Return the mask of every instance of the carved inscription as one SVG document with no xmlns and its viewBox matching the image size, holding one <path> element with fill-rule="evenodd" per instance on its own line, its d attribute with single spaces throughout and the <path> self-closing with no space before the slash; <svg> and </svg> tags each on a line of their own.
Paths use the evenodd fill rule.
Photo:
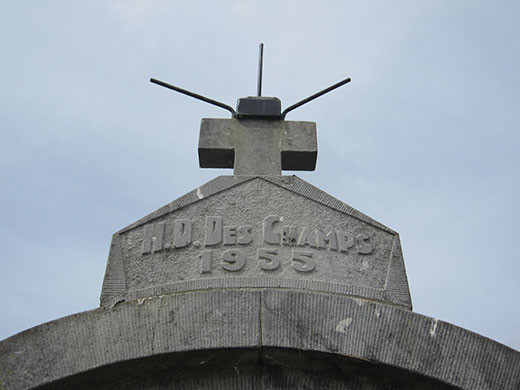
<svg viewBox="0 0 520 390">
<path fill-rule="evenodd" d="M 174 236 L 173 244 L 175 248 L 181 248 L 191 244 L 192 238 L 191 221 L 187 219 L 181 219 L 179 220 L 175 220 L 174 225 L 174 232 L 173 236 Z"/>
<path fill-rule="evenodd" d="M 215 259 L 215 250 L 205 250 L 200 253 L 201 265 L 201 273 L 211 273 L 214 266 L 214 262 L 220 260 L 220 267 L 227 271 L 240 271 L 246 264 L 246 256 L 238 249 L 229 249 L 224 252 L 220 259 Z M 277 249 L 262 248 L 257 250 L 255 262 L 260 270 L 267 271 L 273 271 L 281 268 L 281 260 Z M 306 251 L 292 250 L 290 261 L 292 267 L 297 271 L 304 273 L 315 271 L 315 264 L 312 252 Z"/>
<path fill-rule="evenodd" d="M 213 246 L 222 243 L 224 245 L 246 245 L 251 243 L 253 239 L 252 226 L 224 226 L 222 217 L 208 216 L 206 219 L 206 224 L 204 246 Z"/>
<path fill-rule="evenodd" d="M 159 223 L 155 224 L 145 225 L 144 238 L 142 244 L 142 254 L 145 254 L 157 252 L 163 250 L 163 240 L 165 227 L 165 223 Z"/>
<path fill-rule="evenodd" d="M 347 253 L 351 250 L 355 249 L 358 254 L 369 254 L 373 251 L 373 247 L 369 242 L 369 236 L 360 233 L 356 236 L 344 232 L 340 232 L 332 230 L 326 233 L 319 230 L 306 227 L 300 228 L 293 226 L 283 225 L 279 227 L 281 219 L 277 216 L 269 216 L 264 219 L 263 224 L 263 235 L 265 243 L 292 246 L 306 246 L 318 249 L 325 249 Z"/>
<path fill-rule="evenodd" d="M 222 216 L 207 216 L 204 223 L 197 231 L 203 231 L 203 236 L 194 238 L 192 221 L 188 219 L 176 219 L 171 227 L 163 222 L 145 226 L 141 254 L 146 255 L 166 250 L 174 250 L 193 246 L 202 250 L 199 254 L 201 274 L 206 274 L 218 269 L 233 273 L 240 271 L 247 267 L 254 267 L 267 273 L 289 267 L 302 274 L 313 272 L 316 268 L 316 262 L 313 258 L 313 250 L 323 250 L 352 255 L 354 254 L 367 255 L 372 253 L 374 249 L 369 236 L 363 233 L 356 234 L 335 230 L 323 231 L 309 227 L 300 227 L 283 223 L 283 217 L 273 215 L 265 217 L 257 231 L 252 225 L 227 225 Z M 255 256 L 247 256 L 241 248 L 253 244 L 267 247 L 257 248 Z M 293 247 L 282 253 L 273 246 L 284 247 Z"/>
</svg>

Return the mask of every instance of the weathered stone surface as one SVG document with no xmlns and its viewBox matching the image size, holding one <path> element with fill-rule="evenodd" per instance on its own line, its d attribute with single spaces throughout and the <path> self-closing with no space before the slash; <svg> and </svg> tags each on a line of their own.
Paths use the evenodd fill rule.
<svg viewBox="0 0 520 390">
<path fill-rule="evenodd" d="M 202 119 L 198 146 L 200 167 L 205 168 L 234 168 L 235 175 L 280 175 L 282 170 L 314 170 L 316 165 L 317 149 L 316 124 L 312 122 L 302 122 L 278 120 L 232 119 Z"/>
<path fill-rule="evenodd" d="M 174 294 L 137 300 L 78 314 L 35 327 L 0 342 L 0 389 L 31 389 L 39 386 L 43 389 L 193 389 L 197 388 L 234 389 L 271 389 L 294 388 L 323 389 L 428 389 L 515 390 L 520 387 L 520 353 L 493 341 L 453 325 L 391 306 L 337 295 L 275 289 L 213 290 Z"/>
<path fill-rule="evenodd" d="M 101 305 L 109 305 L 119 301 L 183 291 L 204 290 L 210 288 L 245 288 L 254 287 L 289 288 L 355 296 L 411 309 L 411 303 L 398 234 L 390 229 L 296 177 L 221 176 L 118 232 L 113 237 L 101 298 Z"/>
</svg>

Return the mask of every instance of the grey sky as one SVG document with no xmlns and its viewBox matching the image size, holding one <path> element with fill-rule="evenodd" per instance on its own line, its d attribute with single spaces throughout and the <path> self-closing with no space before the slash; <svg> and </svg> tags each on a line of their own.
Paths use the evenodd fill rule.
<svg viewBox="0 0 520 390">
<path fill-rule="evenodd" d="M 5 1 L 0 4 L 1 87 L 0 92 L 1 165 L 0 246 L 1 339 L 32 326 L 72 313 L 96 308 L 112 233 L 216 176 L 232 171 L 198 169 L 196 148 L 201 117 L 228 117 L 227 112 L 150 84 L 147 79 L 155 77 L 234 105 L 237 98 L 255 94 L 258 42 L 265 42 L 264 95 L 280 97 L 283 108 L 347 76 L 353 77 L 350 84 L 289 114 L 287 119 L 317 121 L 319 154 L 316 172 L 297 175 L 400 233 L 415 311 L 444 320 L 520 349 L 520 257 L 518 248 L 520 135 L 520 4 L 514 1 L 237 1 L 224 2 L 124 1 Z"/>
</svg>

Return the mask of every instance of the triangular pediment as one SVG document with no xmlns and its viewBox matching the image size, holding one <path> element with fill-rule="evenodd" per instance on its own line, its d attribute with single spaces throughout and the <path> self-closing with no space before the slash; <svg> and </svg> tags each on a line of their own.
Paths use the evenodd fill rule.
<svg viewBox="0 0 520 390">
<path fill-rule="evenodd" d="M 220 176 L 163 207 L 114 234 L 101 297 L 102 305 L 156 295 L 212 288 L 251 288 L 274 287 L 328 292 L 384 302 L 410 309 L 411 303 L 399 238 L 396 232 L 295 176 Z"/>
</svg>

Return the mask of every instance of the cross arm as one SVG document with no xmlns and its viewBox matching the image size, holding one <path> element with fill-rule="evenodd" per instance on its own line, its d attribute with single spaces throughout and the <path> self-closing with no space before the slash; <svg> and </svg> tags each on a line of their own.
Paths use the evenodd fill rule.
<svg viewBox="0 0 520 390">
<path fill-rule="evenodd" d="M 257 119 L 202 119 L 198 149 L 200 167 L 205 168 L 234 168 L 235 175 L 281 175 L 281 170 L 314 170 L 316 165 L 317 151 L 316 124 L 311 122 Z"/>
</svg>

